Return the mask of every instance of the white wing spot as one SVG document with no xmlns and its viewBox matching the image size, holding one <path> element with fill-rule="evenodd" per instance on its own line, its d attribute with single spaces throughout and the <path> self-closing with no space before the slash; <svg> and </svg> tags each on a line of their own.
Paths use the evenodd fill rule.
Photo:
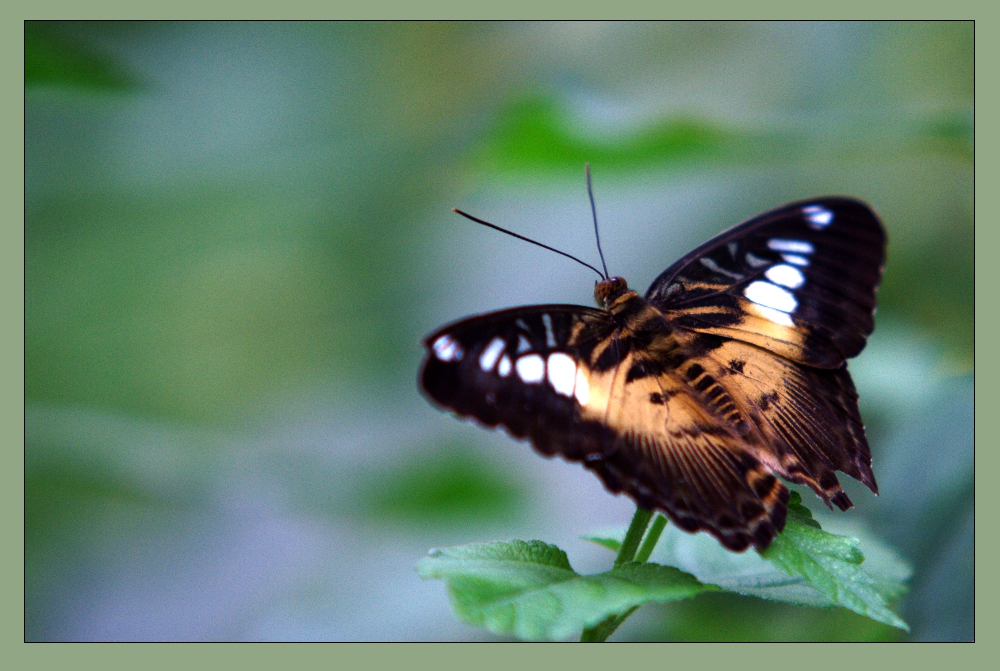
<svg viewBox="0 0 1000 671">
<path fill-rule="evenodd" d="M 810 227 L 817 230 L 823 229 L 831 223 L 834 216 L 832 212 L 818 205 L 805 206 L 802 211 L 806 216 L 809 222 Z"/>
<path fill-rule="evenodd" d="M 754 281 L 747 286 L 743 292 L 747 299 L 759 305 L 786 313 L 794 311 L 798 304 L 792 293 L 772 283 L 763 281 Z"/>
<path fill-rule="evenodd" d="M 727 270 L 721 267 L 712 259 L 708 257 L 703 257 L 699 259 L 701 264 L 713 272 L 730 278 L 739 281 L 743 280 L 744 276 L 741 274 Z"/>
<path fill-rule="evenodd" d="M 558 352 L 550 354 L 547 361 L 547 377 L 550 384 L 557 393 L 569 397 L 573 396 L 576 373 L 576 363 L 570 356 L 564 353 Z"/>
<path fill-rule="evenodd" d="M 672 295 L 681 291 L 683 287 L 679 283 L 675 282 L 669 285 L 662 293 L 663 297 L 668 297 Z"/>
<path fill-rule="evenodd" d="M 432 348 L 436 356 L 440 360 L 449 362 L 452 361 L 459 361 L 463 358 L 464 353 L 460 345 L 449 335 L 442 335 L 433 343 Z"/>
<path fill-rule="evenodd" d="M 769 260 L 758 257 L 751 252 L 747 252 L 744 257 L 747 264 L 754 268 L 759 268 L 770 264 Z"/>
<path fill-rule="evenodd" d="M 505 343 L 503 339 L 499 337 L 494 337 L 483 351 L 479 359 L 480 368 L 485 372 L 491 371 L 505 348 Z"/>
<path fill-rule="evenodd" d="M 500 360 L 498 367 L 498 373 L 501 378 L 506 378 L 509 374 L 511 370 L 512 366 L 510 359 L 505 353 Z"/>
<path fill-rule="evenodd" d="M 574 391 L 574 395 L 578 403 L 582 406 L 588 405 L 589 397 L 589 386 L 587 377 L 582 367 L 579 367 L 576 372 L 576 377 Z"/>
<path fill-rule="evenodd" d="M 544 379 L 545 375 L 545 363 L 541 356 L 537 354 L 529 354 L 518 359 L 515 365 L 516 371 L 523 382 L 530 384 L 538 383 Z"/>
<path fill-rule="evenodd" d="M 782 257 L 785 262 L 793 265 L 800 266 L 804 267 L 809 265 L 809 260 L 805 257 L 793 254 L 782 254 Z"/>
<path fill-rule="evenodd" d="M 553 331 L 551 318 L 549 314 L 546 313 L 541 316 L 545 330 L 546 336 L 546 343 L 549 348 L 556 348 L 556 342 Z"/>
<path fill-rule="evenodd" d="M 800 254 L 810 254 L 814 252 L 814 248 L 812 244 L 806 241 L 793 240 L 777 238 L 773 238 L 768 241 L 767 246 L 774 251 L 795 253 Z"/>
<path fill-rule="evenodd" d="M 519 334 L 518 339 L 518 343 L 517 354 L 521 354 L 525 352 L 530 351 L 532 348 L 530 341 L 522 334 Z"/>
<path fill-rule="evenodd" d="M 762 305 L 754 304 L 753 309 L 761 316 L 777 324 L 790 327 L 794 326 L 794 323 L 789 315 L 783 312 Z"/>
<path fill-rule="evenodd" d="M 792 289 L 797 289 L 804 284 L 805 278 L 801 271 L 791 265 L 779 264 L 768 269 L 764 274 L 767 279 L 776 284 Z"/>
<path fill-rule="evenodd" d="M 530 330 L 526 323 L 520 318 L 519 318 L 515 320 L 515 324 L 520 328 L 525 331 L 531 332 L 530 331 Z"/>
<path fill-rule="evenodd" d="M 738 243 L 734 241 L 727 243 L 727 248 L 731 257 L 735 260 L 738 249 Z"/>
</svg>

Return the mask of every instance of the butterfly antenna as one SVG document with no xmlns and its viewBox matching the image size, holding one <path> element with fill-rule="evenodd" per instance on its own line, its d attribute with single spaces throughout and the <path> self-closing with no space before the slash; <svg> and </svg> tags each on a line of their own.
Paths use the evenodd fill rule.
<svg viewBox="0 0 1000 671">
<path fill-rule="evenodd" d="M 585 164 L 586 184 L 591 208 L 595 231 L 595 235 L 598 249 L 604 271 L 603 276 L 606 280 L 609 276 L 601 247 L 597 219 L 595 202 L 593 194 L 591 179 L 590 167 L 589 162 Z"/>
<path fill-rule="evenodd" d="M 487 222 L 464 212 L 454 207 L 453 212 L 457 213 L 470 220 L 493 229 L 559 254 L 571 259 L 593 270 L 604 279 L 605 277 L 597 268 L 569 254 L 526 237 Z"/>
</svg>

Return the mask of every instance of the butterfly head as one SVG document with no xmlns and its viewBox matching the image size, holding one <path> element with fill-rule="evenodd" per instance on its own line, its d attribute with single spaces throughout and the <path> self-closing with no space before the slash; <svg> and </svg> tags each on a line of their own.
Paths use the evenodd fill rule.
<svg viewBox="0 0 1000 671">
<path fill-rule="evenodd" d="M 630 291 L 625 280 L 620 277 L 612 277 L 608 279 L 599 281 L 595 284 L 594 295 L 598 306 L 605 309 L 610 309 L 616 300 L 620 298 Z"/>
</svg>

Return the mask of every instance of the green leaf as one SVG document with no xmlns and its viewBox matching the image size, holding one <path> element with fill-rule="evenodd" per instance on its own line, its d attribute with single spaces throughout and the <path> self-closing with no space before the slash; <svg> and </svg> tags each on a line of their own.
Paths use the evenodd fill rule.
<svg viewBox="0 0 1000 671">
<path fill-rule="evenodd" d="M 677 567 L 693 575 L 702 582 L 714 584 L 728 591 L 769 600 L 816 607 L 843 606 L 873 619 L 906 629 L 905 623 L 887 609 L 886 602 L 899 597 L 906 591 L 905 581 L 912 575 L 912 569 L 894 550 L 860 530 L 856 534 L 860 539 L 843 537 L 825 532 L 802 505 L 799 494 L 792 492 L 787 525 L 763 556 L 755 552 L 734 553 L 725 549 L 712 537 L 706 533 L 689 534 L 672 525 L 668 525 L 651 557 L 657 563 Z M 779 566 L 778 561 L 817 551 L 822 558 L 816 561 L 833 573 L 811 571 L 804 574 L 789 564 Z M 583 538 L 613 550 L 624 535 L 623 529 L 597 531 Z M 771 556 L 776 547 L 782 553 L 776 563 Z M 846 585 L 839 585 L 838 580 L 846 580 Z M 838 591 L 829 589 L 838 584 Z"/>
<path fill-rule="evenodd" d="M 606 548 L 616 553 L 620 550 L 625 531 L 622 527 L 617 529 L 604 529 L 596 531 L 580 536 L 581 539 L 589 541 Z"/>
<path fill-rule="evenodd" d="M 417 570 L 421 577 L 445 580 L 456 615 L 467 623 L 486 628 L 495 633 L 512 635 L 523 640 L 559 640 L 578 635 L 581 630 L 595 625 L 609 616 L 649 602 L 662 602 L 687 598 L 718 588 L 700 583 L 696 578 L 675 568 L 646 563 L 627 563 L 601 574 L 583 576 L 572 570 L 565 552 L 557 547 L 538 541 L 514 540 L 433 550 L 417 564 Z"/>
<path fill-rule="evenodd" d="M 802 144 L 800 138 L 773 132 L 756 132 L 736 129 L 696 116 L 674 116 L 657 120 L 643 127 L 613 135 L 585 127 L 548 97 L 536 97 L 522 100 L 509 107 L 501 114 L 497 127 L 480 153 L 480 161 L 485 168 L 519 172 L 528 171 L 577 170 L 585 162 L 589 161 L 606 169 L 632 169 L 669 164 L 711 163 L 740 164 L 789 159 L 790 152 L 797 152 Z"/>
<path fill-rule="evenodd" d="M 909 631 L 908 625 L 887 607 L 887 596 L 898 596 L 899 592 L 888 589 L 885 581 L 873 578 L 861 566 L 865 559 L 864 554 L 858 549 L 859 539 L 831 534 L 822 530 L 809 511 L 801 503 L 801 498 L 794 493 L 789 505 L 785 530 L 775 539 L 762 556 L 790 576 L 799 576 L 834 603 L 881 622 Z"/>
</svg>

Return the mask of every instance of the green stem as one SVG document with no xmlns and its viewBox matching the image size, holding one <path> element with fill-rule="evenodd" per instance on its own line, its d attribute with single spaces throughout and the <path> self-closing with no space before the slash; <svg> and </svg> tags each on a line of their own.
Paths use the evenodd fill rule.
<svg viewBox="0 0 1000 671">
<path fill-rule="evenodd" d="M 658 514 L 647 534 L 642 544 L 635 557 L 636 562 L 643 563 L 647 561 L 651 555 L 667 523 L 666 519 L 662 514 Z"/>
<path fill-rule="evenodd" d="M 629 561 L 633 561 L 637 550 L 652 516 L 652 511 L 640 508 L 637 508 L 614 563 L 616 567 Z"/>
<path fill-rule="evenodd" d="M 637 508 L 614 563 L 615 567 L 631 561 L 645 562 L 651 552 L 665 524 L 665 519 L 661 525 L 662 516 L 658 516 L 650 532 L 650 537 L 655 536 L 650 544 L 649 537 L 640 550 L 639 547 L 653 514 L 650 510 Z M 624 613 L 612 615 L 596 625 L 583 630 L 580 642 L 604 642 L 637 607 L 633 607 Z"/>
</svg>

